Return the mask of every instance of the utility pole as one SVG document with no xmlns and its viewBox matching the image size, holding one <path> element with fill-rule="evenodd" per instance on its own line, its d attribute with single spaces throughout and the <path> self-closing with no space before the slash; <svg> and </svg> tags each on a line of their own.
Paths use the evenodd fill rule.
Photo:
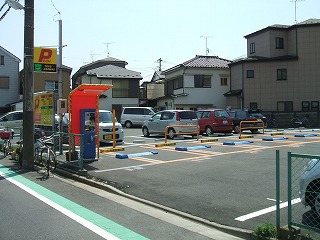
<svg viewBox="0 0 320 240">
<path fill-rule="evenodd" d="M 206 40 L 206 56 L 208 56 L 209 50 L 207 46 L 207 39 L 212 37 L 214 36 L 200 36 L 201 38 L 205 38 Z"/>
<path fill-rule="evenodd" d="M 24 35 L 24 77 L 23 100 L 23 162 L 23 167 L 30 170 L 34 169 L 34 110 L 34 0 L 25 0 L 25 12 Z"/>
<path fill-rule="evenodd" d="M 162 71 L 162 61 L 164 61 L 160 58 L 155 62 L 159 63 L 159 71 Z"/>
</svg>

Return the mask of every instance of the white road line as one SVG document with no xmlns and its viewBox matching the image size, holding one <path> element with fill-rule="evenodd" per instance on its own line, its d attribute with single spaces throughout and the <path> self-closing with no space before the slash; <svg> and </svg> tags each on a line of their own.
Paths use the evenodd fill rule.
<svg viewBox="0 0 320 240">
<path fill-rule="evenodd" d="M 266 214 L 271 212 L 276 211 L 276 206 L 271 206 L 273 207 L 266 208 L 249 214 L 241 216 L 237 218 L 235 218 L 235 220 L 243 222 L 249 219 L 250 219 Z M 300 198 L 295 198 L 297 199 L 293 199 L 291 202 L 292 205 L 300 202 Z M 288 202 L 285 202 L 280 204 L 280 208 L 288 207 Z"/>
<path fill-rule="evenodd" d="M 112 171 L 123 170 L 130 170 L 134 168 L 145 167 L 145 166 L 149 166 L 157 164 L 156 162 L 154 163 L 144 164 L 131 166 L 125 167 L 116 168 L 103 170 L 99 170 L 93 171 L 97 173 L 106 172 Z"/>
<path fill-rule="evenodd" d="M 115 240 L 119 240 L 119 238 L 118 238 L 101 228 L 97 226 L 85 219 L 65 208 L 61 206 L 31 189 L 19 182 L 9 177 L 4 173 L 0 171 L 0 176 L 4 177 L 5 179 L 14 184 L 25 191 L 43 202 L 64 214 L 65 215 L 72 219 L 94 232 L 100 236 L 105 239 Z"/>
</svg>

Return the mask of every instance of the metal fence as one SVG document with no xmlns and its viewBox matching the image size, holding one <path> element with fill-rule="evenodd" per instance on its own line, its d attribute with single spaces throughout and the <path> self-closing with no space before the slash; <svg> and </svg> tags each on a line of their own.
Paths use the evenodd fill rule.
<svg viewBox="0 0 320 240">
<path fill-rule="evenodd" d="M 287 158 L 288 186 L 288 204 L 287 217 L 289 231 L 293 227 L 298 227 L 301 231 L 301 235 L 311 237 L 311 239 L 320 239 L 320 155 L 314 155 L 294 153 L 288 152 Z M 277 216 L 280 216 L 280 201 L 278 198 L 280 194 L 279 184 L 277 184 Z M 277 149 L 277 171 L 279 174 L 279 153 Z M 277 227 L 279 227 L 279 220 L 277 220 Z"/>
</svg>

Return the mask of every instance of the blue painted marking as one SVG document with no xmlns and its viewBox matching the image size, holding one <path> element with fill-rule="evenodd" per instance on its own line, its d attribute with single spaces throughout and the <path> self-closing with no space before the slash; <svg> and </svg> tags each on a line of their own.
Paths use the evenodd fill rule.
<svg viewBox="0 0 320 240">
<path fill-rule="evenodd" d="M 118 153 L 116 154 L 116 158 L 122 159 L 136 157 L 149 155 L 158 154 L 158 152 L 152 151 L 150 152 L 146 152 L 131 154 L 124 154 Z"/>
<path fill-rule="evenodd" d="M 276 137 L 274 138 L 264 138 L 261 140 L 265 141 L 269 141 L 280 140 L 284 140 L 289 138 L 285 137 Z"/>
<path fill-rule="evenodd" d="M 246 144 L 250 144 L 254 142 L 252 141 L 239 141 L 235 142 L 223 142 L 223 145 L 231 145 Z"/>
<path fill-rule="evenodd" d="M 206 146 L 201 146 L 187 147 L 176 147 L 175 150 L 182 151 L 195 150 L 200 149 L 211 148 L 211 146 L 204 145 Z"/>
<path fill-rule="evenodd" d="M 314 137 L 318 135 L 316 134 L 297 134 L 293 136 L 297 137 Z"/>
</svg>

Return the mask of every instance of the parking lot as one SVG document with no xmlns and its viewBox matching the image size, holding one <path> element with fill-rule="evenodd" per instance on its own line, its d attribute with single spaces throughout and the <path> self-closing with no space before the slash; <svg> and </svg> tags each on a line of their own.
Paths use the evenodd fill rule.
<svg viewBox="0 0 320 240">
<path fill-rule="evenodd" d="M 311 154 L 319 154 L 318 148 L 320 140 L 317 129 L 302 129 L 266 130 L 264 134 L 260 133 L 255 134 L 247 133 L 242 134 L 243 138 L 239 139 L 239 135 L 203 136 L 198 139 L 189 137 L 178 137 L 165 144 L 163 136 L 156 136 L 147 138 L 143 137 L 140 128 L 125 129 L 125 142 L 120 146 L 125 150 L 115 152 L 109 151 L 112 146 L 101 146 L 100 160 L 86 165 L 89 175 L 105 180 L 125 192 L 144 199 L 200 217 L 220 224 L 252 230 L 257 226 L 266 222 L 275 224 L 276 174 L 276 150 L 280 150 L 281 200 L 284 207 L 287 200 L 287 152 Z M 286 211 L 283 207 L 281 217 L 281 224 L 286 226 Z M 300 204 L 298 200 L 296 204 Z"/>
</svg>

